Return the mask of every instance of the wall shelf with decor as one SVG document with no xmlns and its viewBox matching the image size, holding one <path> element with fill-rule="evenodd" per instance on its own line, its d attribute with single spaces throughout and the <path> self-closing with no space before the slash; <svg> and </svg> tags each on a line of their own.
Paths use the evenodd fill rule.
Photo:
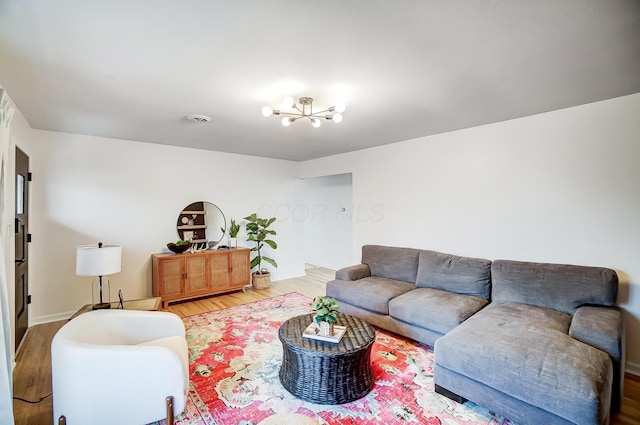
<svg viewBox="0 0 640 425">
<path fill-rule="evenodd" d="M 198 201 L 192 203 L 181 209 L 176 223 L 176 227 L 180 240 L 186 240 L 196 244 L 208 243 L 212 247 L 217 245 L 223 238 L 226 227 L 226 222 L 223 212 L 215 205 L 206 201 Z"/>
<path fill-rule="evenodd" d="M 182 226 L 177 226 L 178 231 L 179 230 L 198 229 L 206 229 L 207 227 L 207 225 L 180 225 Z"/>
</svg>

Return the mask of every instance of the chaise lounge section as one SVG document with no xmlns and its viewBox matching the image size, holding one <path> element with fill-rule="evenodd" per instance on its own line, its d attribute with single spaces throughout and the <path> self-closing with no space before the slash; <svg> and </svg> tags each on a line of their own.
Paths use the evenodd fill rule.
<svg viewBox="0 0 640 425">
<path fill-rule="evenodd" d="M 417 249 L 364 245 L 361 264 L 337 270 L 335 280 L 327 283 L 327 295 L 339 300 L 341 312 L 359 317 L 375 325 L 434 347 L 435 359 L 434 381 L 438 392 L 454 399 L 468 399 L 510 418 L 520 424 L 607 425 L 610 411 L 617 411 L 621 405 L 625 349 L 624 326 L 621 311 L 614 306 L 617 296 L 618 280 L 616 272 L 606 268 L 470 258 Z"/>
<path fill-rule="evenodd" d="M 437 341 L 434 348 L 435 358 L 434 380 L 438 391 L 447 394 L 451 392 L 504 415 L 521 424 L 608 424 L 610 411 L 619 409 L 623 380 L 621 375 L 624 362 L 624 334 L 622 316 L 619 310 L 613 307 L 617 295 L 618 279 L 615 271 L 605 268 L 495 260 L 492 265 L 492 301 L 490 305 Z"/>
</svg>

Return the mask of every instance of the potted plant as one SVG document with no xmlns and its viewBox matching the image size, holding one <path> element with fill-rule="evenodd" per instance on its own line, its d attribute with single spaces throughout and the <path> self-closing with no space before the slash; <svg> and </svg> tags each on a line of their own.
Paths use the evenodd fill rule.
<svg viewBox="0 0 640 425">
<path fill-rule="evenodd" d="M 335 298 L 324 296 L 316 296 L 311 303 L 311 306 L 315 312 L 314 323 L 318 330 L 318 334 L 324 336 L 334 336 L 334 324 L 337 322 L 338 310 L 339 305 Z"/>
<path fill-rule="evenodd" d="M 256 253 L 250 264 L 251 269 L 257 268 L 257 271 L 252 274 L 252 284 L 255 289 L 265 289 L 269 287 L 270 283 L 270 272 L 266 269 L 262 267 L 262 261 L 268 263 L 277 268 L 277 262 L 271 258 L 262 255 L 262 249 L 266 243 L 272 249 L 277 249 L 277 243 L 273 240 L 269 238 L 277 233 L 268 227 L 276 221 L 276 217 L 266 218 L 259 218 L 256 213 L 254 213 L 244 218 L 247 222 L 246 227 L 247 237 L 247 241 L 255 242 L 255 246 L 250 250 Z"/>
<path fill-rule="evenodd" d="M 236 248 L 237 248 L 237 236 L 240 230 L 240 224 L 236 223 L 234 219 L 231 219 L 229 229 L 229 236 L 228 243 L 229 247 Z M 224 235 L 226 229 L 222 228 L 221 228 L 221 229 Z"/>
</svg>

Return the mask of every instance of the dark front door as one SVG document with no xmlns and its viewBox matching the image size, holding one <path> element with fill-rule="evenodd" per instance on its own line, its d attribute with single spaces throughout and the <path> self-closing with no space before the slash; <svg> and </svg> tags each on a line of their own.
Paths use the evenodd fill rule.
<svg viewBox="0 0 640 425">
<path fill-rule="evenodd" d="M 15 178 L 16 184 L 15 232 L 15 331 L 16 333 L 15 344 L 16 351 L 28 328 L 28 240 L 29 236 L 28 231 L 28 207 L 29 157 L 17 147 L 16 150 L 16 174 Z"/>
</svg>

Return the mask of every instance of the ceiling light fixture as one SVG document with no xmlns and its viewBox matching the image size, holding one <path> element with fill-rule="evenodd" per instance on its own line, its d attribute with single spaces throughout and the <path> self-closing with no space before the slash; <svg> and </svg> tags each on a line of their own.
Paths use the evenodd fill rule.
<svg viewBox="0 0 640 425">
<path fill-rule="evenodd" d="M 283 108 L 291 108 L 296 110 L 292 112 L 287 112 L 274 109 L 268 106 L 262 107 L 262 114 L 264 117 L 277 116 L 283 115 L 281 122 L 283 126 L 287 127 L 298 119 L 305 118 L 309 119 L 314 128 L 319 128 L 323 119 L 330 120 L 336 123 L 340 123 L 343 118 L 342 114 L 346 108 L 345 104 L 340 102 L 333 106 L 321 111 L 313 112 L 313 98 L 309 97 L 303 97 L 299 98 L 299 107 L 291 96 L 288 96 L 283 99 Z"/>
</svg>

